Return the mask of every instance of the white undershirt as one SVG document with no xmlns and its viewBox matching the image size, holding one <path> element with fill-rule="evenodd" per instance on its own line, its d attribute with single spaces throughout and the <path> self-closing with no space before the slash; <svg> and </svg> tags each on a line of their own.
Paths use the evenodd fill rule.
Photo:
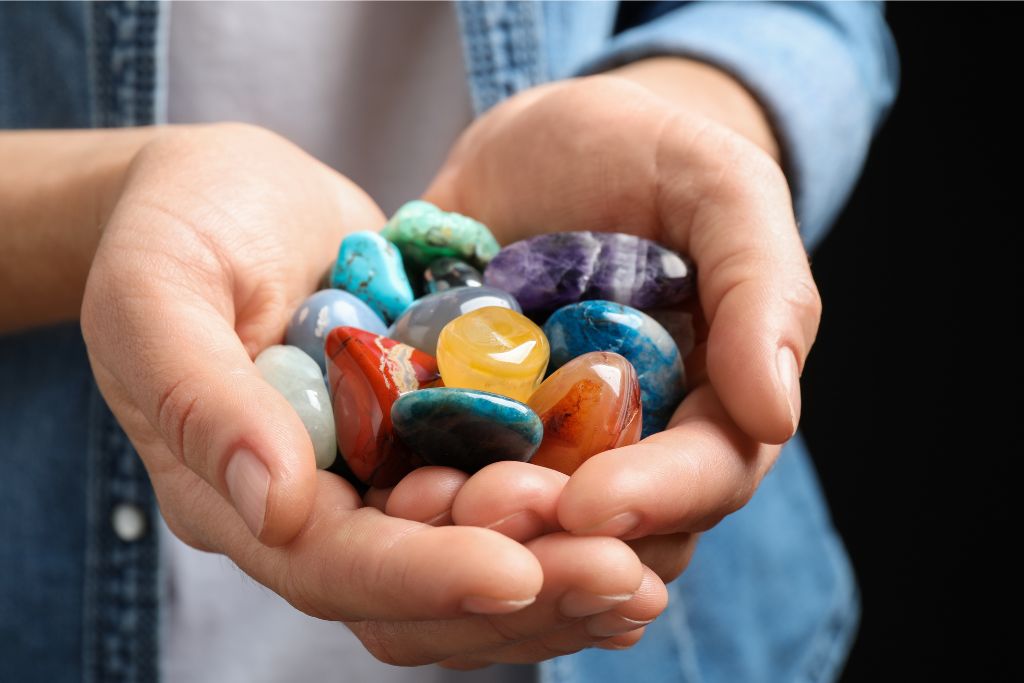
<svg viewBox="0 0 1024 683">
<path fill-rule="evenodd" d="M 449 3 L 334 3 L 274 2 L 254 4 L 202 2 L 170 5 L 168 121 L 172 123 L 247 121 L 273 129 L 360 184 L 389 213 L 421 193 L 472 116 L 454 10 Z M 353 682 L 396 683 L 520 683 L 533 680 L 535 668 L 503 666 L 470 673 L 453 672 L 434 666 L 407 669 L 385 666 L 370 656 L 344 625 L 310 618 L 243 574 L 229 559 L 189 548 L 159 524 L 166 600 L 160 646 L 162 674 L 167 683 Z"/>
</svg>

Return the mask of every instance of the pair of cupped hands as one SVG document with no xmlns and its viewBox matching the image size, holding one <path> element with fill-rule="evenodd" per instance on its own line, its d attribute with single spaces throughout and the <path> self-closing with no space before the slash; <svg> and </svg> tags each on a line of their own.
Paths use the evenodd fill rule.
<svg viewBox="0 0 1024 683">
<path fill-rule="evenodd" d="M 519 94 L 491 110 L 465 131 L 423 197 L 486 223 L 503 244 L 547 231 L 610 230 L 639 234 L 692 257 L 698 266 L 697 347 L 686 360 L 689 392 L 666 430 L 627 447 L 593 456 L 572 477 L 527 463 L 495 463 L 473 476 L 437 466 L 416 470 L 392 489 L 359 494 L 342 477 L 316 470 L 311 443 L 296 412 L 255 370 L 253 357 L 281 339 L 291 314 L 329 268 L 345 233 L 379 229 L 387 218 L 362 189 L 272 132 L 234 124 L 167 129 L 136 153 L 109 215 L 88 279 L 81 320 L 93 370 L 103 394 L 145 463 L 169 528 L 188 545 L 229 556 L 247 574 L 311 616 L 344 622 L 374 656 L 388 663 L 473 668 L 497 662 L 535 662 L 594 646 L 612 649 L 631 647 L 668 604 L 666 584 L 680 574 L 691 558 L 699 534 L 746 503 L 797 426 L 800 409 L 799 373 L 817 329 L 821 306 L 795 222 L 785 177 L 770 154 L 731 128 L 627 78 L 605 75 L 546 85 Z"/>
</svg>

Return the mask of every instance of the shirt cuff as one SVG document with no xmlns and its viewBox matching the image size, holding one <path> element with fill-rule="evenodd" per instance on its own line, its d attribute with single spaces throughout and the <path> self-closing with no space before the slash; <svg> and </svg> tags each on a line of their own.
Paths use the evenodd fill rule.
<svg viewBox="0 0 1024 683">
<path fill-rule="evenodd" d="M 879 3 L 775 2 L 692 2 L 648 23 L 614 36 L 608 49 L 580 69 L 580 74 L 596 73 L 648 57 L 674 55 L 707 62 L 731 74 L 757 98 L 766 111 L 782 151 L 784 168 L 794 197 L 794 209 L 805 245 L 810 249 L 820 240 L 846 201 L 863 166 L 872 136 L 893 103 L 898 83 L 898 58 Z"/>
</svg>

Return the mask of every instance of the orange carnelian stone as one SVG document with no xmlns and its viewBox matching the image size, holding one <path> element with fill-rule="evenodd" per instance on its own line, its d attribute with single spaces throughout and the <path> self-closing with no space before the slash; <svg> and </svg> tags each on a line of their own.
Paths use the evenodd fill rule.
<svg viewBox="0 0 1024 683">
<path fill-rule="evenodd" d="M 639 440 L 642 426 L 642 412 L 639 386 L 636 372 L 632 364 L 621 355 L 610 352 L 591 352 L 571 360 L 546 379 L 528 400 L 528 404 L 540 417 L 544 426 L 542 443 L 530 462 L 557 470 L 570 475 L 588 458 L 603 451 L 635 443 Z"/>
</svg>

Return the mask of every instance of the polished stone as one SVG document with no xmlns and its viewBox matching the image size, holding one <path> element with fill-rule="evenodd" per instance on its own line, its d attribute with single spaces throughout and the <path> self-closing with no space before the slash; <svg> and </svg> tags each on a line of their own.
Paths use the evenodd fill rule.
<svg viewBox="0 0 1024 683">
<path fill-rule="evenodd" d="M 631 363 L 617 353 L 595 351 L 572 359 L 548 377 L 526 402 L 539 416 L 544 426 L 543 440 L 531 462 L 571 475 L 584 461 L 600 452 L 635 443 L 640 439 L 642 413 L 640 390 L 636 372 Z"/>
<path fill-rule="evenodd" d="M 492 287 L 460 287 L 425 296 L 415 302 L 388 330 L 389 337 L 410 345 L 432 355 L 436 355 L 437 343 L 441 331 L 449 322 L 462 315 L 484 307 L 500 307 L 520 312 L 519 305 L 515 298 L 506 292 Z"/>
<path fill-rule="evenodd" d="M 395 484 L 409 471 L 422 463 L 396 438 L 391 421 L 391 405 L 403 394 L 428 386 L 438 386 L 439 380 L 436 362 L 432 357 L 409 346 L 384 337 L 350 327 L 338 327 L 329 334 L 325 347 L 328 364 L 328 375 L 336 425 L 338 448 L 352 472 L 362 481 L 375 487 L 387 487 Z"/>
<path fill-rule="evenodd" d="M 447 257 L 459 258 L 477 267 L 483 267 L 498 253 L 500 246 L 486 226 L 475 220 L 457 213 L 444 211 L 426 201 L 416 200 L 407 203 L 398 210 L 381 231 L 381 236 L 397 245 L 408 263 L 422 269 L 438 258 Z"/>
<path fill-rule="evenodd" d="M 287 344 L 299 347 L 319 363 L 322 373 L 326 371 L 324 352 L 324 344 L 327 334 L 336 327 L 343 326 L 355 327 L 380 335 L 386 334 L 386 325 L 368 305 L 350 293 L 339 289 L 324 289 L 311 295 L 297 308 L 287 328 L 285 340 Z"/>
<path fill-rule="evenodd" d="M 483 283 L 483 276 L 478 270 L 465 262 L 454 258 L 441 258 L 432 262 L 425 271 L 423 277 L 427 293 L 435 293 L 458 287 L 480 287 Z"/>
<path fill-rule="evenodd" d="M 396 433 L 413 451 L 430 464 L 453 467 L 472 473 L 493 462 L 504 460 L 528 461 L 542 441 L 543 427 L 539 417 L 526 405 L 503 396 L 480 391 L 457 388 L 430 388 L 403 395 L 392 406 L 391 417 Z"/>
<path fill-rule="evenodd" d="M 341 243 L 338 256 L 331 273 L 331 287 L 347 290 L 366 303 L 387 323 L 399 317 L 412 302 L 414 297 L 411 285 L 405 272 L 401 255 L 394 245 L 376 233 L 362 231 L 348 234 Z"/>
<path fill-rule="evenodd" d="M 542 380 L 549 358 L 549 344 L 540 328 L 523 315 L 506 308 L 488 307 L 478 309 L 454 319 L 444 327 L 438 339 L 437 350 L 438 366 L 446 386 L 467 388 L 490 392 L 522 401 L 527 400 Z"/>
<path fill-rule="evenodd" d="M 519 300 L 524 312 L 530 315 L 544 315 L 564 305 L 583 300 L 598 299 L 613 301 L 641 309 L 672 306 L 686 299 L 693 289 L 695 281 L 694 267 L 689 260 L 649 240 L 627 234 L 583 231 L 545 234 L 508 245 L 491 261 L 485 272 L 485 283 L 509 291 Z"/>
<path fill-rule="evenodd" d="M 678 347 L 667 330 L 651 317 L 636 309 L 610 301 L 592 300 L 569 305 L 554 312 L 543 327 L 550 342 L 552 368 L 558 368 L 576 357 L 592 351 L 609 351 L 618 353 L 630 361 L 636 370 L 640 387 L 643 407 L 642 438 L 662 430 L 685 395 L 684 369 Z"/>
<path fill-rule="evenodd" d="M 300 417 L 312 442 L 317 467 L 321 469 L 329 467 L 334 461 L 337 454 L 334 415 L 331 403 L 321 370 L 305 351 L 295 346 L 285 345 L 275 345 L 264 350 L 255 358 L 255 365 L 265 380 L 284 396 Z"/>
</svg>

